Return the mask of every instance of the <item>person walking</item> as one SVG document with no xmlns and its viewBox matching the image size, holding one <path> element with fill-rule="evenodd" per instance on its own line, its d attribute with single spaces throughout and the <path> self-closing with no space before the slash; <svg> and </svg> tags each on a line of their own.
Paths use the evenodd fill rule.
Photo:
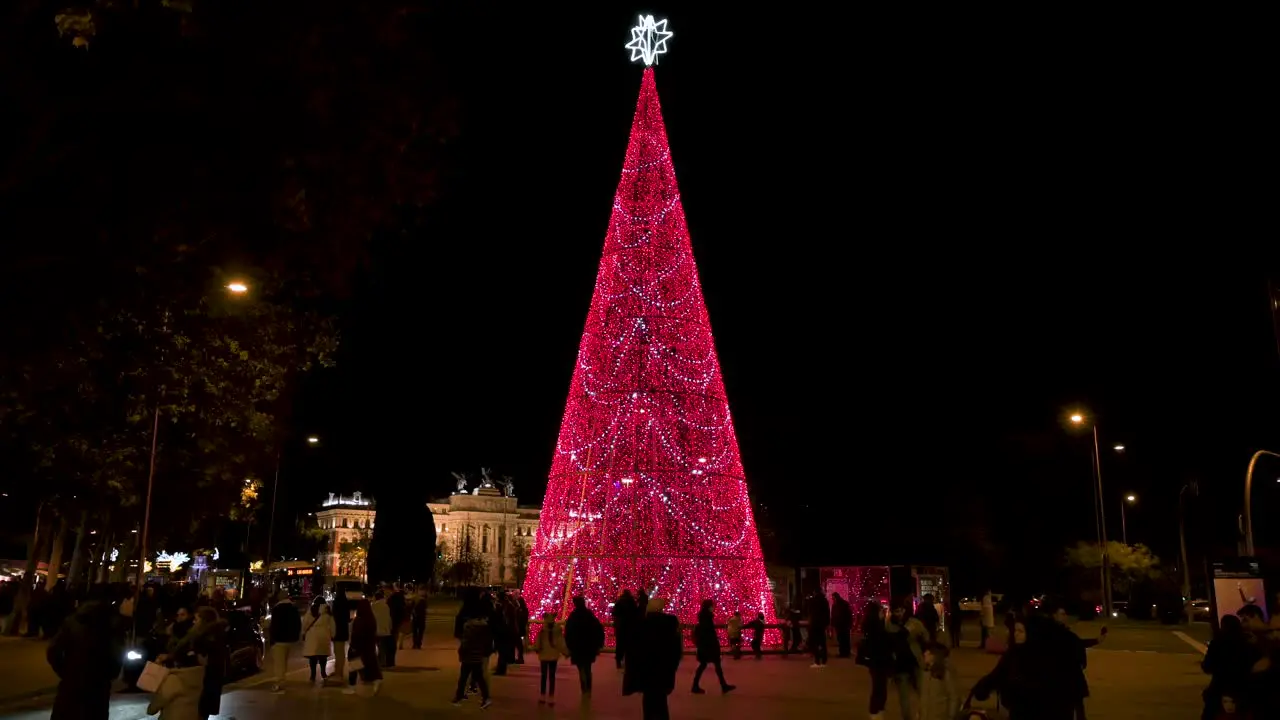
<svg viewBox="0 0 1280 720">
<path fill-rule="evenodd" d="M 540 630 L 534 644 L 533 650 L 539 656 L 540 666 L 539 697 L 538 703 L 554 706 L 555 697 L 556 672 L 559 659 L 569 654 L 563 631 L 556 625 L 554 613 L 546 612 L 543 616 Z"/>
<path fill-rule="evenodd" d="M 841 597 L 839 593 L 832 593 L 831 623 L 836 636 L 838 648 L 838 658 L 848 658 L 851 654 L 851 634 L 853 623 L 853 611 L 849 602 Z"/>
<path fill-rule="evenodd" d="M 515 653 L 514 664 L 524 664 L 525 647 L 528 637 L 530 615 L 528 605 L 522 596 L 517 596 L 515 601 L 516 609 L 515 617 L 516 623 Z"/>
<path fill-rule="evenodd" d="M 372 695 L 378 694 L 383 678 L 379 665 L 378 648 L 380 641 L 377 622 L 372 604 L 366 599 L 362 599 L 357 602 L 356 614 L 351 627 L 347 666 L 350 670 L 347 687 L 343 689 L 343 694 L 355 694 L 357 674 L 363 682 L 372 686 Z"/>
<path fill-rule="evenodd" d="M 310 608 L 303 632 L 303 656 L 308 660 L 310 671 L 310 682 L 314 684 L 317 680 L 317 669 L 319 673 L 321 686 L 328 679 L 327 666 L 332 642 L 335 632 L 335 623 L 328 605 L 322 602 Z"/>
<path fill-rule="evenodd" d="M 628 652 L 623 683 L 623 695 L 642 694 L 643 720 L 670 720 L 668 697 L 674 689 L 679 664 L 683 654 L 683 644 L 678 618 L 663 611 L 667 602 L 665 598 L 652 598 L 647 602 L 645 615 L 636 630 L 635 644 Z"/>
<path fill-rule="evenodd" d="M 334 676 L 340 684 L 347 676 L 346 670 L 347 650 L 352 618 L 352 604 L 345 591 L 339 590 L 336 594 L 333 602 L 332 613 L 334 624 L 334 630 L 332 642 L 334 658 Z"/>
<path fill-rule="evenodd" d="M 741 656 L 743 624 L 741 610 L 735 610 L 734 614 L 729 618 L 726 628 L 726 634 L 728 641 L 734 660 L 739 660 Z"/>
<path fill-rule="evenodd" d="M 412 647 L 416 650 L 421 650 L 425 635 L 427 612 L 427 596 L 425 588 L 419 588 L 410 610 L 412 631 Z"/>
<path fill-rule="evenodd" d="M 986 649 L 988 640 L 995 627 L 995 604 L 990 590 L 989 589 L 984 592 L 981 598 L 980 606 L 981 610 L 981 625 L 980 648 Z"/>
<path fill-rule="evenodd" d="M 605 642 L 604 627 L 597 617 L 586 606 L 585 598 L 578 596 L 573 598 L 574 609 L 570 614 L 565 624 L 565 639 L 571 663 L 578 669 L 581 692 L 584 698 L 589 698 L 592 691 L 592 666 Z"/>
<path fill-rule="evenodd" d="M 489 626 L 490 613 L 486 608 L 482 608 L 478 599 L 468 597 L 459 616 L 460 625 L 457 630 L 459 641 L 458 655 L 460 666 L 459 676 L 452 704 L 458 706 L 465 700 L 467 687 L 469 682 L 477 685 L 481 694 L 481 709 L 487 708 L 492 704 L 488 680 L 483 669 L 493 649 L 493 636 Z"/>
<path fill-rule="evenodd" d="M 633 629 L 637 623 L 640 612 L 637 608 L 636 603 L 629 589 L 624 589 L 614 604 L 611 612 L 612 616 L 615 642 L 615 661 L 617 670 L 622 670 L 624 666 L 625 656 L 629 648 Z"/>
<path fill-rule="evenodd" d="M 923 669 L 920 691 L 918 720 L 954 720 L 960 708 L 960 700 L 956 687 L 954 675 L 949 662 L 949 648 L 935 642 L 929 644 L 922 653 Z"/>
<path fill-rule="evenodd" d="M 828 663 L 827 632 L 831 620 L 830 608 L 824 595 L 820 593 L 816 593 L 810 597 L 809 614 L 810 620 L 809 645 L 813 658 L 812 668 L 822 668 Z"/>
<path fill-rule="evenodd" d="M 920 672 L 922 666 L 926 632 L 925 628 L 911 613 L 910 598 L 900 598 L 893 606 L 887 627 L 892 643 L 894 661 L 892 678 L 898 694 L 900 711 L 904 718 L 914 718 L 916 711 L 918 694 L 921 682 Z"/>
<path fill-rule="evenodd" d="M 395 627 L 392 622 L 392 612 L 387 600 L 385 590 L 379 589 L 375 594 L 375 598 L 371 606 L 371 611 L 375 622 L 376 642 L 378 646 L 381 661 L 385 667 L 390 667 L 389 663 L 393 663 L 396 649 Z"/>
<path fill-rule="evenodd" d="M 887 629 L 884 608 L 877 602 L 870 602 L 863 608 L 862 625 L 862 638 L 859 644 L 856 662 L 868 668 L 871 682 L 870 698 L 868 711 L 872 720 L 879 720 L 883 718 L 888 696 L 888 685 L 894 669 L 893 640 Z"/>
<path fill-rule="evenodd" d="M 693 633 L 698 665 L 693 678 L 692 690 L 693 694 L 706 694 L 700 686 L 700 680 L 708 665 L 714 666 L 722 693 L 728 693 L 737 687 L 727 683 L 722 669 L 720 641 L 715 627 L 713 613 L 713 600 L 707 599 L 702 602 Z"/>
<path fill-rule="evenodd" d="M 917 607 L 915 616 L 919 620 L 926 630 L 928 643 L 936 642 L 940 623 L 940 617 L 935 602 L 934 596 L 930 593 L 926 593 Z"/>
<path fill-rule="evenodd" d="M 267 637 L 272 659 L 273 677 L 272 691 L 278 693 L 283 692 L 289 657 L 295 644 L 300 641 L 302 623 L 299 611 L 291 599 L 287 591 L 282 589 L 277 596 L 277 602 L 272 608 L 267 627 Z"/>
<path fill-rule="evenodd" d="M 763 613 L 758 613 L 755 619 L 745 626 L 752 630 L 751 648 L 756 660 L 761 660 L 763 656 L 762 649 L 762 644 L 765 631 L 765 618 Z"/>
<path fill-rule="evenodd" d="M 45 650 L 47 662 L 59 680 L 50 717 L 54 720 L 86 720 L 96 718 L 103 720 L 109 717 L 112 682 L 120 673 L 124 650 L 117 615 L 108 603 L 92 599 L 84 603 L 65 621 Z"/>
</svg>

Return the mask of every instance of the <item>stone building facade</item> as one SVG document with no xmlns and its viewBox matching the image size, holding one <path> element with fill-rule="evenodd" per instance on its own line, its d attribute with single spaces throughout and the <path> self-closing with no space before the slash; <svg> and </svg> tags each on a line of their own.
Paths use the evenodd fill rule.
<svg viewBox="0 0 1280 720">
<path fill-rule="evenodd" d="M 327 531 L 327 543 L 319 558 L 319 564 L 327 578 L 341 575 L 339 547 L 345 542 L 356 540 L 364 532 L 373 531 L 376 512 L 374 502 L 358 491 L 349 496 L 330 493 L 328 499 L 322 502 L 320 510 L 314 514 L 320 529 Z M 358 576 L 364 580 L 363 572 Z"/>
<path fill-rule="evenodd" d="M 474 553 L 483 558 L 486 568 L 484 584 L 513 586 L 521 583 L 539 523 L 540 507 L 519 506 L 517 498 L 487 484 L 483 484 L 469 493 L 464 490 L 455 493 L 444 499 L 427 504 L 433 514 L 438 544 L 443 544 L 444 562 L 455 562 L 461 554 Z"/>
</svg>

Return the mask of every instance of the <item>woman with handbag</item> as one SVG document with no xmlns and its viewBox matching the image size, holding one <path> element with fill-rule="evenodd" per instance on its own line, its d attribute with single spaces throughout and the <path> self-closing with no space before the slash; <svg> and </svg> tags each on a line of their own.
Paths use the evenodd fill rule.
<svg viewBox="0 0 1280 720">
<path fill-rule="evenodd" d="M 366 684 L 372 684 L 373 695 L 378 693 L 382 680 L 382 674 L 378 665 L 377 648 L 378 644 L 377 625 L 370 602 L 366 599 L 361 599 L 357 606 L 356 615 L 351 628 L 347 667 L 349 674 L 348 687 L 343 690 L 343 694 L 356 694 L 355 683 L 357 672 Z"/>
<path fill-rule="evenodd" d="M 893 641 L 887 630 L 884 607 L 876 602 L 870 602 L 865 606 L 861 625 L 863 634 L 857 649 L 856 662 L 867 667 L 871 678 L 871 686 L 869 713 L 872 720 L 878 720 L 884 717 L 884 710 L 887 703 L 889 682 L 894 670 Z"/>
</svg>

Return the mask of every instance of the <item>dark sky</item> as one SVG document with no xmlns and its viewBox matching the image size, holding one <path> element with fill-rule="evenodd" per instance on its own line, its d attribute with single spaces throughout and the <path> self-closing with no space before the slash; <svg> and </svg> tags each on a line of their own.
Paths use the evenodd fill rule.
<svg viewBox="0 0 1280 720">
<path fill-rule="evenodd" d="M 1193 546 L 1230 545 L 1246 461 L 1254 448 L 1280 448 L 1280 362 L 1267 303 L 1274 253 L 1240 241 L 1258 236 L 1247 220 L 1263 193 L 1247 179 L 1256 150 L 1247 130 L 1260 102 L 1229 79 L 1235 58 L 1144 26 L 1071 18 L 895 20 L 796 9 L 787 13 L 666 12 L 675 35 L 656 73 L 670 141 L 750 486 L 783 536 L 827 560 L 876 561 L 910 548 L 943 546 L 947 535 L 981 523 L 1019 562 L 1056 562 L 1065 543 L 1094 534 L 1088 438 L 1063 426 L 1068 409 L 1084 407 L 1100 421 L 1104 448 L 1123 441 L 1129 452 L 1103 456 L 1109 533 L 1118 536 L 1120 495 L 1133 490 L 1142 500 L 1129 514 L 1129 537 L 1172 559 L 1177 548 L 1177 490 L 1192 478 L 1205 489 L 1194 513 Z M 514 477 L 522 500 L 541 500 L 642 73 L 623 51 L 635 14 L 620 8 L 460 15 L 449 23 L 443 55 L 464 114 L 439 201 L 420 236 L 383 243 L 346 316 L 339 367 L 313 383 L 300 403 L 301 431 L 324 434 L 324 448 L 294 459 L 285 502 L 299 508 L 333 491 L 423 483 L 438 495 L 453 487 L 449 472 L 487 466 Z M 1259 474 L 1258 508 L 1280 503 L 1279 461 Z M 1261 522 L 1258 541 L 1280 541 L 1280 531 Z"/>
</svg>

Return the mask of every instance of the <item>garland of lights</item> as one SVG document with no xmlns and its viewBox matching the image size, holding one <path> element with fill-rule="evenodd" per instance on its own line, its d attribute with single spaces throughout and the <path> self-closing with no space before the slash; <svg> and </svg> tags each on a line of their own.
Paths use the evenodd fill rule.
<svg viewBox="0 0 1280 720">
<path fill-rule="evenodd" d="M 718 623 L 739 609 L 748 620 L 762 612 L 772 624 L 775 614 L 725 391 L 671 159 L 652 68 L 646 66 L 621 177 L 614 201 L 592 301 L 581 342 L 523 591 L 533 618 L 549 612 L 565 618 L 573 596 L 583 595 L 594 610 L 605 615 L 623 588 L 668 599 L 668 610 L 692 625 L 702 599 L 713 599 Z M 649 66 L 665 48 L 666 26 L 643 16 L 628 48 Z"/>
</svg>

